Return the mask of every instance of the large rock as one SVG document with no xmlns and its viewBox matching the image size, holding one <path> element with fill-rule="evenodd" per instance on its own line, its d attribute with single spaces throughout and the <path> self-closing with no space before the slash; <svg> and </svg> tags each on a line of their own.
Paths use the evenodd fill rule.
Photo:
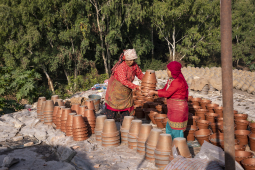
<svg viewBox="0 0 255 170">
<path fill-rule="evenodd" d="M 35 129 L 35 134 L 34 135 L 37 139 L 41 141 L 45 141 L 47 136 L 47 135 L 46 131 L 37 129 Z"/>
<path fill-rule="evenodd" d="M 57 148 L 57 152 L 60 160 L 63 161 L 70 162 L 77 153 L 77 152 L 70 148 L 65 146 L 60 146 Z"/>
<path fill-rule="evenodd" d="M 20 160 L 10 156 L 6 156 L 3 161 L 2 167 L 8 167 L 8 168 L 17 163 L 19 163 Z"/>
</svg>

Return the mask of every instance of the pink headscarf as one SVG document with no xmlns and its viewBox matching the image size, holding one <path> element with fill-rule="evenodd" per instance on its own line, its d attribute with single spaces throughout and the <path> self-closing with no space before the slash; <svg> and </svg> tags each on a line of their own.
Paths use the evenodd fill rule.
<svg viewBox="0 0 255 170">
<path fill-rule="evenodd" d="M 167 66 L 167 67 L 171 72 L 172 77 L 175 79 L 178 77 L 178 78 L 183 80 L 184 83 L 185 81 L 185 87 L 187 91 L 186 98 L 188 101 L 188 85 L 182 73 L 181 74 L 181 70 L 182 66 L 181 63 L 180 63 L 176 61 L 174 61 L 170 62 Z"/>
</svg>

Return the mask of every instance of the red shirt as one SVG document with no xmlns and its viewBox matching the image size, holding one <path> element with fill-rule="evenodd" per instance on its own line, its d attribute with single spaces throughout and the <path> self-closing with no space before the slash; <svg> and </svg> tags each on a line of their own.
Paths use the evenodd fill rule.
<svg viewBox="0 0 255 170">
<path fill-rule="evenodd" d="M 167 90 L 167 86 L 169 81 L 168 79 L 167 83 L 163 89 L 158 90 L 158 96 L 160 97 L 176 99 L 185 99 L 188 92 L 188 91 L 185 87 L 185 82 L 181 79 L 177 77 L 177 78 L 172 81 L 171 84 Z"/>
<path fill-rule="evenodd" d="M 144 75 L 138 65 L 135 63 L 131 66 L 130 67 L 123 61 L 117 68 L 113 76 L 120 82 L 125 86 L 129 88 L 134 89 L 138 86 L 132 83 L 136 75 L 140 80 L 142 79 Z"/>
</svg>

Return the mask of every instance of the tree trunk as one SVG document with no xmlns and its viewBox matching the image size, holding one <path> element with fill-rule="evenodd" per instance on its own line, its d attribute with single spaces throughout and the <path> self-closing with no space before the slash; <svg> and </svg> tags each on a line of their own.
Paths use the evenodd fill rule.
<svg viewBox="0 0 255 170">
<path fill-rule="evenodd" d="M 154 57 L 154 48 L 153 35 L 153 27 L 152 25 L 151 32 L 151 41 L 153 46 L 152 47 L 152 60 Z"/>
<path fill-rule="evenodd" d="M 43 71 L 45 74 L 48 80 L 49 89 L 54 93 L 55 93 L 53 83 L 45 68 L 46 67 L 42 66 Z"/>
<path fill-rule="evenodd" d="M 75 57 L 75 61 L 74 72 L 74 90 L 76 90 L 77 84 L 76 85 L 77 72 L 77 62 Z"/>
<path fill-rule="evenodd" d="M 172 46 L 173 44 L 172 48 L 173 54 L 173 61 L 175 61 L 175 26 L 173 29 L 173 33 L 172 37 L 173 41 Z"/>
<path fill-rule="evenodd" d="M 68 86 L 72 85 L 71 84 L 70 78 L 66 70 L 64 68 L 64 72 L 68 82 Z"/>
</svg>

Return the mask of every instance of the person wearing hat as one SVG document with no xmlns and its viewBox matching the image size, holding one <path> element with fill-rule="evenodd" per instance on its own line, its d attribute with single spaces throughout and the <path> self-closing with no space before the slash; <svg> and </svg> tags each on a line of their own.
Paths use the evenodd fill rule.
<svg viewBox="0 0 255 170">
<path fill-rule="evenodd" d="M 132 83 L 136 75 L 140 80 L 142 79 L 144 75 L 139 67 L 135 62 L 136 58 L 137 60 L 137 55 L 135 49 L 127 49 L 121 54 L 119 60 L 114 66 L 111 71 L 111 76 L 108 82 L 108 86 L 106 92 L 105 100 L 105 104 L 106 108 L 103 114 L 105 114 L 106 115 L 108 119 L 115 119 L 118 113 L 120 117 L 121 124 L 125 116 L 133 115 L 134 108 L 133 105 L 133 94 L 132 90 L 141 90 L 141 87 Z"/>
</svg>

